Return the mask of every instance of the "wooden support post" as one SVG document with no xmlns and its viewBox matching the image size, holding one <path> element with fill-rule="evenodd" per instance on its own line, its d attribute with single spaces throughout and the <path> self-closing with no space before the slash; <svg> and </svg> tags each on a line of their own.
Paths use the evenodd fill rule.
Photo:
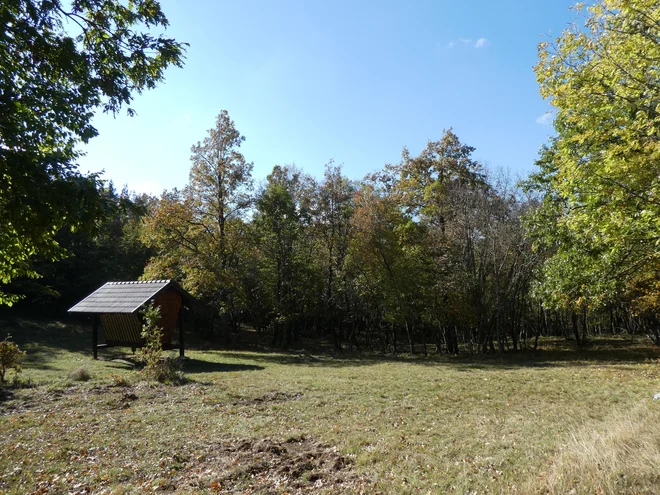
<svg viewBox="0 0 660 495">
<path fill-rule="evenodd" d="M 185 334 L 183 322 L 183 311 L 184 309 L 182 305 L 179 311 L 178 315 L 179 331 L 179 349 L 180 357 L 183 358 L 185 353 Z"/>
<path fill-rule="evenodd" d="M 94 315 L 93 320 L 93 334 L 92 338 L 93 354 L 93 359 L 96 360 L 98 359 L 98 323 L 99 317 L 98 315 Z"/>
</svg>

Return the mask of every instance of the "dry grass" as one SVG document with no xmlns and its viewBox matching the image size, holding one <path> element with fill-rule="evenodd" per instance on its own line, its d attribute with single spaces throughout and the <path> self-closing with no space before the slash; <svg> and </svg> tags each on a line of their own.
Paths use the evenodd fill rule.
<svg viewBox="0 0 660 495">
<path fill-rule="evenodd" d="M 553 461 L 547 474 L 529 486 L 529 491 L 556 494 L 574 493 L 579 494 L 622 494 L 660 493 L 660 404 L 645 399 L 628 411 L 617 412 L 596 427 L 586 426 L 572 433 L 567 445 L 561 449 Z"/>
<path fill-rule="evenodd" d="M 80 382 L 87 382 L 92 378 L 91 375 L 84 365 L 69 372 L 68 376 L 69 380 Z"/>
<path fill-rule="evenodd" d="M 543 352 L 498 358 L 317 355 L 299 352 L 190 351 L 183 367 L 189 382 L 176 387 L 143 383 L 126 355 L 103 353 L 104 360 L 91 361 L 87 347 L 90 332 L 68 325 L 20 322 L 10 329 L 28 352 L 23 374 L 38 387 L 7 391 L 0 399 L 0 493 L 99 493 L 128 494 L 158 491 L 182 493 L 492 493 L 574 492 L 596 493 L 609 490 L 609 476 L 582 479 L 576 458 L 583 457 L 584 472 L 596 466 L 615 466 L 626 478 L 626 484 L 613 485 L 613 492 L 654 493 L 659 481 L 648 474 L 658 455 L 658 404 L 648 399 L 660 390 L 660 365 L 648 343 L 598 342 L 587 353 L 576 353 L 560 342 L 547 341 Z M 72 366 L 86 366 L 93 379 L 73 384 L 65 378 Z M 594 444 L 604 442 L 595 451 L 606 452 L 605 446 L 620 453 L 596 459 L 594 452 L 575 447 Z M 637 432 L 613 434 L 621 417 Z"/>
</svg>

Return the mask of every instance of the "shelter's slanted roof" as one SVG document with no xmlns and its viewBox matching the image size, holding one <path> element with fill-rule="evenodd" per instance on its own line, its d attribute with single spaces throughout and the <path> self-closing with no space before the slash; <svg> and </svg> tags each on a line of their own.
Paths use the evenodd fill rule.
<svg viewBox="0 0 660 495">
<path fill-rule="evenodd" d="M 67 311 L 74 313 L 133 313 L 140 309 L 145 303 L 167 288 L 174 287 L 186 297 L 193 299 L 172 280 L 156 280 L 148 281 L 109 282 L 104 285 Z"/>
</svg>

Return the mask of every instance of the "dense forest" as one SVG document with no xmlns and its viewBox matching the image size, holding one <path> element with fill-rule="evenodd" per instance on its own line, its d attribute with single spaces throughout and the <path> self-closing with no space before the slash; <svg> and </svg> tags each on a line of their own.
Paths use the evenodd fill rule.
<svg viewBox="0 0 660 495">
<path fill-rule="evenodd" d="M 474 150 L 449 129 L 416 155 L 404 148 L 399 161 L 356 181 L 349 179 L 339 165 L 329 161 L 323 177 L 313 177 L 291 165 L 276 165 L 265 179 L 252 177 L 253 164 L 239 150 L 244 139 L 225 110 L 218 115 L 215 125 L 191 150 L 189 184 L 156 198 L 117 190 L 96 176 L 79 175 L 70 143 L 91 138 L 88 122 L 52 122 L 52 127 L 75 126 L 71 134 L 52 133 L 57 138 L 42 157 L 29 150 L 33 134 L 20 135 L 9 123 L 2 126 L 3 191 L 0 210 L 9 221 L 0 238 L 2 282 L 0 301 L 15 305 L 7 313 L 36 304 L 45 311 L 60 312 L 107 280 L 174 278 L 209 308 L 196 330 L 222 339 L 244 327 L 253 328 L 275 347 L 289 347 L 304 337 L 324 339 L 336 347 L 413 353 L 508 352 L 537 346 L 539 336 L 558 335 L 585 346 L 593 334 L 626 332 L 647 335 L 659 346 L 660 279 L 659 274 L 660 217 L 659 112 L 660 9 L 652 2 L 603 1 L 584 12 L 586 26 L 567 30 L 555 43 L 541 43 L 536 72 L 542 95 L 554 106 L 555 136 L 540 150 L 536 172 L 522 181 L 486 168 L 472 157 Z M 20 188 L 35 188 L 35 181 L 54 198 L 37 209 L 27 209 Z M 180 63 L 181 46 L 171 41 L 157 48 L 170 57 L 155 64 Z M 109 106 L 130 102 L 118 86 L 110 95 Z M 138 79 L 163 67 L 138 67 Z M 40 172 L 25 180 L 29 167 Z M 64 166 L 51 165 L 64 158 Z"/>
</svg>

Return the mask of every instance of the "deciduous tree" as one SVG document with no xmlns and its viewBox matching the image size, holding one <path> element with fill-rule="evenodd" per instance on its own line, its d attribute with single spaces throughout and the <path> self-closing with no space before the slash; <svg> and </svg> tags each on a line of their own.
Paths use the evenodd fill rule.
<svg viewBox="0 0 660 495">
<path fill-rule="evenodd" d="M 616 297 L 634 294 L 637 284 L 643 284 L 647 291 L 656 291 L 657 283 L 648 284 L 660 266 L 660 64 L 660 6 L 652 0 L 601 0 L 589 7 L 580 7 L 586 23 L 569 28 L 553 43 L 542 43 L 539 48 L 539 62 L 535 69 L 542 93 L 556 109 L 555 124 L 557 135 L 549 149 L 552 154 L 552 169 L 541 178 L 545 188 L 551 191 L 553 205 L 549 204 L 556 216 L 553 241 L 555 252 L 546 265 L 543 292 L 548 300 L 563 300 L 568 307 L 599 308 Z M 640 307 L 651 305 L 658 312 L 657 296 L 637 299 Z"/>
<path fill-rule="evenodd" d="M 218 115 L 215 128 L 209 130 L 206 138 L 192 147 L 190 181 L 183 191 L 173 191 L 164 195 L 146 219 L 145 241 L 157 250 L 157 255 L 152 258 L 145 271 L 146 278 L 172 277 L 180 280 L 186 288 L 215 307 L 220 312 L 236 317 L 244 299 L 242 293 L 241 271 L 245 265 L 241 263 L 241 254 L 245 247 L 245 216 L 252 201 L 251 193 L 252 183 L 251 173 L 253 165 L 246 161 L 239 148 L 244 140 L 225 110 Z"/>
<path fill-rule="evenodd" d="M 77 146 L 98 134 L 91 121 L 96 109 L 115 113 L 130 103 L 134 94 L 153 87 L 162 80 L 167 66 L 182 64 L 184 45 L 154 32 L 169 24 L 157 0 L 134 0 L 127 4 L 114 0 L 73 0 L 69 2 L 28 0 L 8 0 L 0 4 L 0 115 L 0 216 L 0 283 L 6 284 L 18 276 L 38 276 L 29 263 L 35 254 L 56 258 L 62 252 L 53 236 L 65 226 L 71 229 L 90 228 L 100 211 L 97 199 L 98 175 L 81 175 L 76 169 Z M 0 291 L 0 304 L 10 304 L 18 298 Z"/>
</svg>

